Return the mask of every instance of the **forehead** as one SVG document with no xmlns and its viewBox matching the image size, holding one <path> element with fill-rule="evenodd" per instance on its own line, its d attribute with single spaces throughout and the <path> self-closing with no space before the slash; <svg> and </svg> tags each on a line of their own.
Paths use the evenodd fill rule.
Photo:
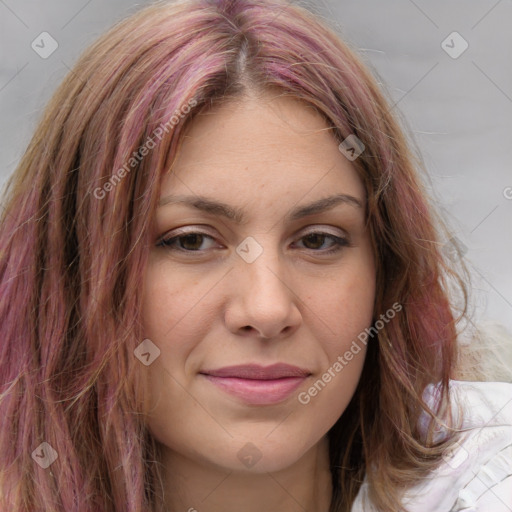
<svg viewBox="0 0 512 512">
<path fill-rule="evenodd" d="M 162 198 L 170 194 L 214 195 L 225 202 L 234 204 L 238 198 L 244 204 L 257 202 L 269 204 L 287 197 L 299 199 L 303 196 L 315 198 L 336 193 L 351 195 L 364 201 L 364 187 L 353 165 L 340 151 L 332 129 L 324 118 L 310 105 L 294 98 L 268 94 L 263 96 L 254 96 L 223 104 L 195 117 L 185 133 L 179 153 L 170 171 L 164 178 L 162 185 Z"/>
</svg>

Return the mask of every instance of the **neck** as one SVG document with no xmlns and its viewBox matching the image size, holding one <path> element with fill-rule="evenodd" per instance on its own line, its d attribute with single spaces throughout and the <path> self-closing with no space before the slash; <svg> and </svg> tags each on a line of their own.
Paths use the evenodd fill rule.
<svg viewBox="0 0 512 512">
<path fill-rule="evenodd" d="M 161 446 L 164 465 L 165 510 L 169 512 L 240 512 L 275 512 L 328 512 L 332 494 L 331 474 L 329 468 L 328 440 L 325 436 L 318 444 L 313 447 L 291 466 L 274 472 L 242 472 L 220 467 L 208 462 L 187 457 Z"/>
</svg>

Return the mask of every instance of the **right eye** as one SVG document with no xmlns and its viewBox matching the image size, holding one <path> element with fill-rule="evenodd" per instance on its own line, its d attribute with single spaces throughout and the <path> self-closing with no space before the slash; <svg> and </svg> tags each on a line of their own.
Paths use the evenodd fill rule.
<svg viewBox="0 0 512 512">
<path fill-rule="evenodd" d="M 201 249 L 201 247 L 206 239 L 214 240 L 212 236 L 202 232 L 189 232 L 179 234 L 179 233 L 174 236 L 162 239 L 157 244 L 157 246 L 162 247 L 168 250 L 175 250 L 186 253 L 200 253 L 206 251 L 208 247 Z"/>
</svg>

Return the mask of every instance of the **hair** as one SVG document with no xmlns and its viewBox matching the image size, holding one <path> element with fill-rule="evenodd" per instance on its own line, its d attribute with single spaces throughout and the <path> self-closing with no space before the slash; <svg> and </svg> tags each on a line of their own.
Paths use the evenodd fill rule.
<svg viewBox="0 0 512 512">
<path fill-rule="evenodd" d="M 449 233 L 438 216 L 422 176 L 423 164 L 400 126 L 399 114 L 356 50 L 342 40 L 333 26 L 305 8 L 282 0 L 187 0 L 152 4 L 122 20 L 86 50 L 55 92 L 6 190 L 0 228 L 0 308 L 1 342 L 0 451 L 2 461 L 0 509 L 18 511 L 113 511 L 140 512 L 157 507 L 163 491 L 158 447 L 145 426 L 149 388 L 134 351 L 143 339 L 140 298 L 150 243 L 151 223 L 159 198 L 161 180 L 171 168 L 186 130 L 199 112 L 271 90 L 311 105 L 322 115 L 338 143 L 353 133 L 366 148 L 353 163 L 364 184 L 367 197 L 366 218 L 377 266 L 374 322 L 397 302 L 403 308 L 371 338 L 359 384 L 345 412 L 328 433 L 333 490 L 330 512 L 348 512 L 366 476 L 374 505 L 383 512 L 403 510 L 400 500 L 404 490 L 422 479 L 442 461 L 442 452 L 455 440 L 455 429 L 439 442 L 431 437 L 442 411 L 449 410 L 449 382 L 457 360 L 457 323 L 467 312 L 468 276 L 464 268 L 456 271 L 443 237 Z M 50 473 L 34 462 L 32 452 L 45 441 L 59 453 Z M 431 409 L 421 395 L 428 383 L 440 383 L 439 404 Z M 422 410 L 432 419 L 427 436 L 417 428 Z"/>
</svg>

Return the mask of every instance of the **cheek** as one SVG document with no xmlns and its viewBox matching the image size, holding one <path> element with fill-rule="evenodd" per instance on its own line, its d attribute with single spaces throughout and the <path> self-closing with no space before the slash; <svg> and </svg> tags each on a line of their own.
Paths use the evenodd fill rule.
<svg viewBox="0 0 512 512">
<path fill-rule="evenodd" d="M 333 425 L 343 413 L 351 400 L 359 381 L 367 352 L 366 340 L 368 339 L 365 332 L 372 324 L 375 287 L 373 276 L 371 272 L 364 276 L 360 274 L 354 274 L 338 281 L 331 289 L 330 301 L 320 300 L 317 305 L 322 304 L 322 318 L 326 318 L 330 332 L 323 339 L 323 363 L 321 371 L 310 384 L 298 397 L 298 401 L 307 412 L 306 416 L 313 422 L 312 428 L 320 430 Z"/>
<path fill-rule="evenodd" d="M 199 308 L 193 308 L 197 301 L 198 288 L 193 279 L 181 277 L 177 274 L 170 272 L 165 273 L 155 268 L 147 271 L 144 289 L 142 296 L 142 320 L 144 337 L 150 339 L 160 350 L 158 358 L 147 368 L 151 386 L 155 399 L 163 390 L 172 388 L 173 381 L 172 376 L 181 381 L 187 356 L 193 348 L 196 337 L 201 335 L 201 324 L 197 317 Z"/>
<path fill-rule="evenodd" d="M 200 282 L 194 274 L 182 271 L 176 271 L 168 266 L 155 265 L 147 270 L 144 289 L 142 295 L 142 318 L 145 337 L 153 341 L 160 349 L 159 357 L 149 366 L 144 368 L 150 392 L 149 405 L 150 412 L 146 422 L 151 433 L 157 440 L 177 449 L 186 441 L 186 437 L 182 439 L 177 435 L 169 436 L 169 425 L 175 425 L 177 432 L 181 431 L 179 426 L 183 419 L 183 414 L 201 416 L 197 403 L 190 394 L 184 391 L 188 386 L 187 362 L 189 355 L 200 340 L 204 338 L 210 327 L 205 319 L 207 316 L 200 300 L 205 293 L 205 281 Z"/>
<path fill-rule="evenodd" d="M 331 357 L 337 356 L 339 351 L 345 350 L 358 335 L 371 325 L 374 312 L 374 304 L 376 288 L 375 277 L 375 271 L 372 259 L 367 250 L 363 253 L 357 253 L 328 285 L 327 289 L 318 289 L 314 298 L 315 309 L 328 326 L 331 335 L 328 350 Z"/>
<path fill-rule="evenodd" d="M 320 300 L 322 316 L 329 325 L 329 334 L 326 338 L 323 349 L 327 360 L 314 388 L 309 390 L 307 399 L 322 394 L 322 398 L 317 400 L 318 414 L 329 414 L 327 404 L 335 405 L 332 414 L 339 417 L 351 398 L 359 380 L 366 354 L 368 338 L 365 331 L 372 325 L 376 287 L 374 266 L 370 250 L 358 255 L 346 266 L 346 272 L 341 272 L 338 279 L 330 286 L 329 301 Z"/>
<path fill-rule="evenodd" d="M 188 401 L 188 394 L 183 392 L 183 386 L 189 386 L 194 375 L 203 340 L 207 339 L 218 316 L 214 303 L 209 298 L 216 293 L 216 286 L 222 286 L 217 275 L 207 276 L 203 274 L 199 279 L 197 273 L 183 269 L 175 269 L 168 265 L 156 265 L 147 270 L 142 299 L 142 318 L 144 336 L 157 345 L 160 350 L 159 356 L 148 368 L 151 390 L 155 401 L 163 392 L 166 397 L 162 403 L 174 403 L 174 409 L 182 406 L 190 409 L 195 407 L 194 403 Z"/>
<path fill-rule="evenodd" d="M 346 279 L 346 284 L 344 290 L 344 306 L 360 329 L 368 327 L 372 320 L 374 309 L 374 305 L 376 290 L 376 270 L 370 242 L 368 238 L 366 238 L 363 246 L 363 250 L 358 253 L 354 265 L 354 271 L 349 273 Z"/>
<path fill-rule="evenodd" d="M 146 273 L 145 283 L 142 298 L 142 316 L 145 334 L 149 338 L 153 337 L 162 341 L 170 337 L 175 337 L 175 332 L 181 330 L 194 315 L 202 295 L 204 286 L 200 286 L 198 277 L 183 271 L 175 271 L 162 265 L 155 265 L 149 267 Z"/>
</svg>

